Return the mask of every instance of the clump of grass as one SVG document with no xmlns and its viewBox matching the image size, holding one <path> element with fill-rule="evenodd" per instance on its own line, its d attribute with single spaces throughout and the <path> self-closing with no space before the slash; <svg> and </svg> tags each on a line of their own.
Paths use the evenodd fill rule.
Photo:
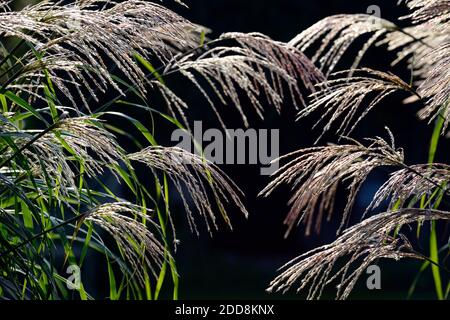
<svg viewBox="0 0 450 320">
<path fill-rule="evenodd" d="M 263 116 L 262 98 L 280 110 L 287 89 L 295 104 L 304 100 L 299 89 L 300 82 L 309 90 L 314 91 L 314 85 L 323 80 L 323 75 L 300 50 L 260 34 L 226 34 L 216 39 L 206 38 L 207 29 L 191 22 L 160 4 L 146 1 L 77 0 L 68 3 L 45 0 L 18 9 L 15 2 L 0 2 L 0 193 L 0 297 L 19 299 L 67 299 L 73 296 L 67 289 L 68 276 L 63 271 L 69 265 L 78 265 L 83 272 L 83 263 L 93 255 L 101 255 L 110 288 L 109 299 L 157 299 L 166 285 L 178 297 L 178 274 L 174 253 L 177 243 L 170 203 L 170 183 L 181 194 L 192 231 L 198 233 L 201 229 L 194 218 L 196 211 L 203 219 L 210 234 L 220 226 L 220 221 L 231 227 L 230 205 L 247 217 L 240 190 L 219 168 L 198 156 L 176 148 L 159 146 L 153 126 L 131 116 L 126 110 L 133 108 L 148 111 L 149 120 L 167 121 L 178 128 L 189 128 L 189 120 L 185 113 L 191 107 L 167 83 L 166 78 L 176 74 L 184 76 L 203 96 L 224 127 L 217 101 L 234 107 L 247 126 L 247 113 L 239 97 L 243 91 L 258 115 Z M 78 294 L 81 299 L 96 298 L 88 293 L 89 281 L 82 274 Z M 119 143 L 118 134 L 134 139 L 139 149 L 131 151 Z M 128 133 L 110 122 L 111 117 L 133 125 L 137 133 Z M 147 104 L 150 97 L 160 94 L 167 105 L 151 108 Z M 117 182 L 129 189 L 126 197 L 119 194 L 111 186 Z M 145 164 L 150 175 L 140 176 L 134 167 L 140 163 Z M 100 105 L 101 95 L 115 93 L 117 98 Z M 172 276 L 172 284 L 165 282 L 169 270 Z M 137 141 L 145 138 L 145 147 Z M 109 183 L 108 175 L 116 182 Z M 122 106 L 119 112 L 113 107 Z"/>
<path fill-rule="evenodd" d="M 403 29 L 391 22 L 367 15 L 339 15 L 325 18 L 294 38 L 289 44 L 307 53 L 317 47 L 311 58 L 327 76 L 326 80 L 316 85 L 318 91 L 312 94 L 308 106 L 299 112 L 299 119 L 318 112 L 321 116 L 318 123 L 323 124 L 323 133 L 332 130 L 337 125 L 336 133 L 341 139 L 343 135 L 350 135 L 354 129 L 380 101 L 399 91 L 405 92 L 411 96 L 404 103 L 416 102 L 422 105 L 417 118 L 436 122 L 429 148 L 429 160 L 427 164 L 406 165 L 401 148 L 396 150 L 391 135 L 391 146 L 380 138 L 372 139 L 373 144 L 367 147 L 354 140 L 352 145 L 334 145 L 300 150 L 280 159 L 290 158 L 289 162 L 276 173 L 274 179 L 262 193 L 265 197 L 282 184 L 291 184 L 294 194 L 290 201 L 291 209 L 285 221 L 290 232 L 300 222 L 306 223 L 306 233 L 310 234 L 312 227 L 318 232 L 326 214 L 333 212 L 333 202 L 340 184 L 347 185 L 349 192 L 340 229 L 342 233 L 335 242 L 301 255 L 285 266 L 282 273 L 271 283 L 269 291 L 286 291 L 293 287 L 304 289 L 309 286 L 308 299 L 319 299 L 327 285 L 337 284 L 337 299 L 348 298 L 358 279 L 369 265 L 380 258 L 414 258 L 425 260 L 420 272 L 430 267 L 435 285 L 437 299 L 449 298 L 450 284 L 443 281 L 442 272 L 448 272 L 443 257 L 448 250 L 448 244 L 439 247 L 436 224 L 440 220 L 449 220 L 450 213 L 445 211 L 448 195 L 448 166 L 434 162 L 440 137 L 448 132 L 450 94 L 449 55 L 450 2 L 441 0 L 426 1 L 420 0 L 403 1 L 412 13 L 402 18 L 411 24 Z M 395 169 L 385 184 L 380 188 L 358 224 L 346 229 L 346 223 L 359 190 L 369 174 L 381 166 Z M 412 74 L 408 82 L 389 72 L 360 68 L 364 54 L 374 45 L 382 45 L 388 50 L 396 53 L 397 57 L 392 65 L 405 60 Z M 418 236 L 423 229 L 421 225 L 430 220 L 429 252 L 418 253 L 402 232 L 410 223 L 418 223 Z M 334 72 L 348 49 L 358 39 L 366 39 L 365 43 L 354 59 L 352 67 L 348 70 Z M 376 214 L 366 218 L 376 208 L 381 206 L 385 201 L 389 202 L 387 212 Z"/>
<path fill-rule="evenodd" d="M 424 256 L 414 250 L 412 246 L 404 236 L 389 236 L 396 230 L 405 225 L 420 221 L 433 220 L 449 220 L 449 212 L 420 209 L 401 209 L 401 210 L 378 214 L 348 229 L 333 243 L 315 249 L 300 256 L 283 267 L 285 271 L 272 282 L 268 290 L 273 291 L 287 290 L 294 285 L 300 279 L 298 289 L 299 291 L 312 284 L 309 290 L 308 299 L 320 298 L 326 285 L 338 281 L 336 299 L 344 299 L 348 298 L 358 279 L 370 265 L 379 259 L 392 259 L 397 260 L 408 258 L 427 260 Z M 344 264 L 336 266 L 342 259 L 346 260 Z"/>
</svg>

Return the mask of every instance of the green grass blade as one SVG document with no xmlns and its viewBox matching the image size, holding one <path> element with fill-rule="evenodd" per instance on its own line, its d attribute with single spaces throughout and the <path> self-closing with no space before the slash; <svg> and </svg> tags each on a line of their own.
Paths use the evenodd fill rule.
<svg viewBox="0 0 450 320">
<path fill-rule="evenodd" d="M 431 221 L 430 247 L 430 258 L 435 264 L 431 265 L 432 273 L 434 281 L 437 296 L 440 301 L 444 298 L 440 271 L 438 266 L 439 264 L 439 256 L 437 236 L 436 225 L 435 221 Z M 437 118 L 434 130 L 432 136 L 430 144 L 428 161 L 430 164 L 434 163 L 435 158 L 443 126 L 445 122 L 445 119 L 442 115 Z"/>
<path fill-rule="evenodd" d="M 37 118 L 43 122 L 47 125 L 49 125 L 49 123 L 42 117 L 40 113 L 27 102 L 23 99 L 16 95 L 12 92 L 7 90 L 4 94 L 8 99 L 16 104 L 21 107 L 25 109 L 35 116 Z"/>
<path fill-rule="evenodd" d="M 138 62 L 148 70 L 151 74 L 153 76 L 162 84 L 166 84 L 165 83 L 162 77 L 148 60 L 143 57 L 137 53 L 135 53 L 134 56 Z"/>
</svg>

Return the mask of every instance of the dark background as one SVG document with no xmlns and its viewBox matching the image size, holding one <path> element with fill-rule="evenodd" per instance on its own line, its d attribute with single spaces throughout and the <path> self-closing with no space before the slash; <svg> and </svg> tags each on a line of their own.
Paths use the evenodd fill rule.
<svg viewBox="0 0 450 320">
<path fill-rule="evenodd" d="M 324 227 L 321 234 L 305 237 L 301 226 L 285 239 L 283 221 L 288 209 L 285 204 L 289 198 L 289 189 L 281 190 L 268 199 L 260 199 L 256 196 L 271 179 L 259 175 L 259 168 L 255 166 L 225 166 L 224 170 L 232 177 L 245 193 L 250 216 L 248 221 L 231 211 L 234 231 L 227 231 L 225 227 L 211 239 L 205 229 L 198 238 L 189 232 L 183 210 L 174 212 L 181 245 L 176 255 L 181 277 L 180 297 L 185 299 L 244 298 L 283 298 L 280 294 L 267 294 L 264 290 L 269 282 L 277 273 L 277 268 L 305 251 L 334 240 L 340 212 L 345 200 L 345 190 L 339 193 L 335 218 Z M 369 5 L 380 5 L 382 17 L 393 21 L 407 12 L 404 6 L 396 6 L 396 1 L 364 1 L 360 0 L 330 1 L 319 0 L 313 1 L 289 0 L 266 1 L 256 0 L 190 0 L 188 9 L 169 5 L 176 11 L 194 22 L 212 28 L 211 39 L 223 32 L 261 32 L 277 40 L 287 42 L 303 30 L 326 16 L 342 13 L 365 13 Z M 380 135 L 387 137 L 384 127 L 388 126 L 396 136 L 397 144 L 405 149 L 406 161 L 411 164 L 426 163 L 431 126 L 417 120 L 416 113 L 421 105 L 401 105 L 405 95 L 396 94 L 377 107 L 358 127 L 352 136 L 358 139 Z M 320 131 L 311 131 L 312 119 L 295 122 L 295 111 L 288 101 L 279 115 L 268 106 L 266 121 L 250 117 L 251 126 L 255 128 L 281 128 L 281 155 L 300 148 L 311 146 Z M 361 278 L 359 287 L 351 298 L 378 299 L 398 298 L 404 299 L 421 263 L 404 261 L 396 262 L 380 262 L 382 273 L 382 291 L 370 291 L 365 288 L 365 278 Z M 389 170 L 380 170 L 373 173 L 362 189 L 353 212 L 352 223 L 358 222 L 362 213 L 377 189 L 388 176 Z M 201 120 L 213 127 L 219 127 L 204 100 L 175 79 L 172 84 L 181 92 L 188 96 L 192 107 L 191 119 Z M 387 53 L 383 48 L 373 48 L 362 62 L 363 66 L 394 71 L 404 79 L 409 79 L 409 73 L 405 64 L 401 64 L 393 69 L 388 66 L 395 56 Z M 427 270 L 416 291 L 415 298 L 435 298 L 431 272 Z M 224 115 L 229 128 L 243 128 L 238 113 L 228 107 Z M 351 65 L 351 58 L 361 46 L 357 44 L 347 54 L 350 59 L 344 60 L 340 67 L 345 68 Z M 423 252 L 428 254 L 426 229 L 419 244 Z M 440 151 L 437 160 L 445 162 L 445 152 Z M 331 135 L 323 139 L 322 143 L 337 140 Z M 284 298 L 302 298 L 288 293 Z M 448 142 L 444 141 L 441 150 L 447 150 Z M 326 297 L 332 297 L 333 287 Z"/>
</svg>

